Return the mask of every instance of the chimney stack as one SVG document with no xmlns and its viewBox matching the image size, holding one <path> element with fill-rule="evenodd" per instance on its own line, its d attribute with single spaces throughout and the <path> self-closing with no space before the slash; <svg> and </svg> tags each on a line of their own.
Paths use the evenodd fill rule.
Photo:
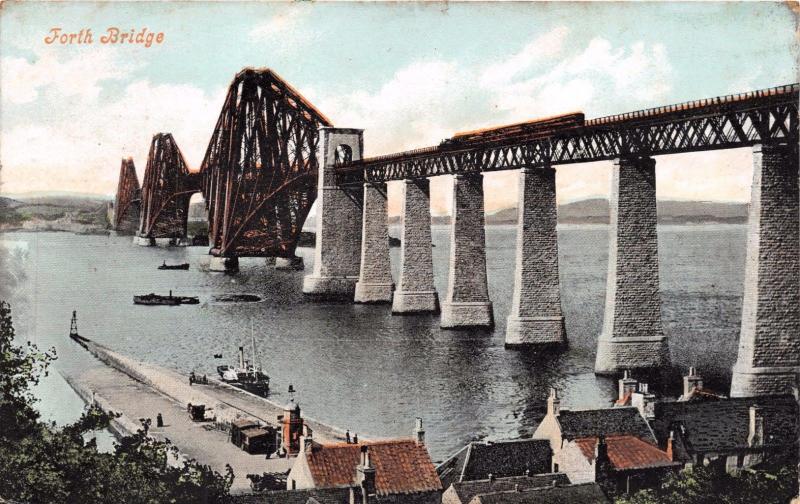
<svg viewBox="0 0 800 504">
<path fill-rule="evenodd" d="M 360 449 L 360 462 L 356 469 L 356 484 L 360 487 L 361 499 L 361 504 L 368 504 L 369 496 L 375 494 L 375 488 L 376 470 L 371 464 L 368 445 L 363 445 Z"/>
<path fill-rule="evenodd" d="M 622 378 L 618 382 L 618 400 L 622 400 L 628 393 L 632 393 L 636 392 L 637 388 L 637 380 L 632 378 L 629 370 L 625 370 Z"/>
<path fill-rule="evenodd" d="M 674 455 L 674 431 L 670 431 L 669 437 L 667 441 L 666 452 L 669 457 L 669 459 L 674 461 L 675 460 Z"/>
<path fill-rule="evenodd" d="M 425 445 L 425 431 L 422 425 L 422 420 L 420 417 L 416 417 L 414 435 L 417 445 L 421 446 Z"/>
<path fill-rule="evenodd" d="M 694 367 L 690 367 L 689 370 L 688 375 L 683 377 L 683 396 L 686 397 L 696 388 L 703 388 L 703 381 L 701 376 L 697 375 Z"/>
<path fill-rule="evenodd" d="M 761 409 L 757 406 L 751 406 L 749 410 L 749 424 L 748 445 L 751 447 L 759 447 L 763 446 L 764 440 L 764 418 Z"/>
<path fill-rule="evenodd" d="M 547 400 L 547 414 L 549 415 L 558 416 L 560 412 L 560 400 L 558 396 L 557 392 L 555 388 L 551 388 L 549 396 Z"/>
<path fill-rule="evenodd" d="M 631 402 L 632 406 L 636 407 L 644 418 L 649 421 L 655 419 L 655 412 L 656 396 L 649 392 L 649 387 L 647 383 L 639 383 L 639 391 L 632 394 Z"/>
</svg>

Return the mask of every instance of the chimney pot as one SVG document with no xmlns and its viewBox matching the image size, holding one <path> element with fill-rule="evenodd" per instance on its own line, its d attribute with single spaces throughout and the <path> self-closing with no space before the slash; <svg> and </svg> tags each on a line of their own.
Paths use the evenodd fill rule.
<svg viewBox="0 0 800 504">
<path fill-rule="evenodd" d="M 558 396 L 557 392 L 555 388 L 551 388 L 549 396 L 547 400 L 547 414 L 549 415 L 558 416 L 560 412 L 560 400 Z"/>
<path fill-rule="evenodd" d="M 425 445 L 425 431 L 423 428 L 422 420 L 420 417 L 416 417 L 414 435 L 417 445 Z"/>
</svg>

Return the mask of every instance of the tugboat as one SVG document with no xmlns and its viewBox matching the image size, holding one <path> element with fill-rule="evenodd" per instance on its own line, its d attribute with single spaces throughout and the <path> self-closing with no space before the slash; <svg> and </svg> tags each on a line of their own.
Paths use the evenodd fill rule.
<svg viewBox="0 0 800 504">
<path fill-rule="evenodd" d="M 222 365 L 217 367 L 217 371 L 222 381 L 234 386 L 263 397 L 267 397 L 269 390 L 269 377 L 263 372 L 261 367 L 255 365 L 256 354 L 254 337 L 252 337 L 253 355 L 253 363 L 244 359 L 244 346 L 239 346 L 239 366 L 235 367 L 228 365 Z"/>
<path fill-rule="evenodd" d="M 173 296 L 170 289 L 169 296 L 163 296 L 152 293 L 144 295 L 134 296 L 133 299 L 134 304 L 147 305 L 160 305 L 175 306 L 183 304 L 199 304 L 199 298 L 195 296 Z"/>
<path fill-rule="evenodd" d="M 165 260 L 162 265 L 158 266 L 159 271 L 160 270 L 188 270 L 190 265 L 189 263 L 184 263 L 172 265 L 167 265 Z"/>
</svg>

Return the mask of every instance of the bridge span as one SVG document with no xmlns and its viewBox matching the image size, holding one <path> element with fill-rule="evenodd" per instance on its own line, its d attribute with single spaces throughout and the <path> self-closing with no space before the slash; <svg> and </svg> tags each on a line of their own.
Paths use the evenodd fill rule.
<svg viewBox="0 0 800 504">
<path fill-rule="evenodd" d="M 659 282 L 655 169 L 657 155 L 748 147 L 753 149 L 753 178 L 739 354 L 734 370 L 731 395 L 740 396 L 789 392 L 800 367 L 800 216 L 798 184 L 798 84 L 695 101 L 588 120 L 579 113 L 459 134 L 432 147 L 363 159 L 362 130 L 323 128 L 324 146 L 318 184 L 317 246 L 314 272 L 305 278 L 304 292 L 319 296 L 351 296 L 358 303 L 392 302 L 392 313 L 441 312 L 442 328 L 491 327 L 495 320 L 487 286 L 482 172 L 515 169 L 519 174 L 516 270 L 512 306 L 506 325 L 506 346 L 563 345 L 567 342 L 559 285 L 555 169 L 557 165 L 613 159 L 607 288 L 603 329 L 597 340 L 596 374 L 613 374 L 629 368 L 659 368 L 670 363 L 669 346 L 662 327 Z M 441 303 L 433 285 L 429 177 L 454 175 L 448 288 Z M 403 181 L 401 274 L 395 289 L 389 265 L 386 181 Z"/>
<path fill-rule="evenodd" d="M 302 225 L 315 198 L 318 202 L 314 270 L 304 278 L 303 291 L 310 296 L 348 298 L 358 303 L 391 303 L 392 314 L 441 313 L 442 328 L 493 327 L 495 316 L 487 286 L 483 172 L 517 169 L 519 178 L 516 268 L 511 311 L 506 322 L 506 346 L 566 345 L 567 337 L 560 297 L 555 170 L 558 165 L 613 159 L 610 207 L 609 254 L 604 320 L 596 358 L 596 374 L 614 374 L 626 369 L 657 369 L 670 363 L 669 345 L 662 326 L 658 259 L 655 156 L 691 152 L 748 147 L 753 151 L 753 175 L 739 351 L 730 392 L 734 397 L 789 392 L 800 369 L 800 198 L 798 187 L 798 84 L 677 104 L 589 120 L 577 113 L 458 134 L 430 147 L 365 159 L 362 129 L 337 128 L 305 98 L 269 69 L 245 69 L 234 78 L 199 172 L 189 172 L 171 135 L 155 135 L 141 192 L 131 163 L 123 162 L 115 211 L 126 213 L 140 208 L 137 242 L 150 246 L 159 240 L 179 241 L 186 233 L 185 208 L 192 193 L 201 191 L 209 211 L 212 269 L 234 271 L 239 256 L 265 256 L 292 260 Z M 429 177 L 454 175 L 448 288 L 441 301 L 433 283 Z M 390 268 L 386 182 L 399 180 L 403 186 L 401 272 L 396 286 Z M 121 227 L 124 214 L 114 220 Z"/>
</svg>

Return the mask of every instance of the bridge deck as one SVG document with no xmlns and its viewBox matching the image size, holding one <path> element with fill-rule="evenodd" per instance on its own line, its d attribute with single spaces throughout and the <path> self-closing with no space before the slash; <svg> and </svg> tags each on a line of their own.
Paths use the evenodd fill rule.
<svg viewBox="0 0 800 504">
<path fill-rule="evenodd" d="M 767 141 L 796 140 L 798 136 L 798 83 L 750 92 L 698 100 L 587 120 L 579 113 L 456 135 L 436 146 L 369 158 L 340 165 L 337 169 L 337 179 L 340 185 L 428 177 L 451 174 L 515 169 L 525 166 L 543 166 L 605 160 L 634 155 L 645 156 L 744 147 Z"/>
</svg>

